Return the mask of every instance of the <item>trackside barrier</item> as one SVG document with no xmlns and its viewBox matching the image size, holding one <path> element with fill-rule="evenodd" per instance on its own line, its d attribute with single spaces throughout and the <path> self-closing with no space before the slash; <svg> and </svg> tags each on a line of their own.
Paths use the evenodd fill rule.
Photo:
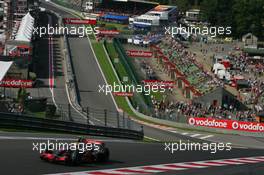
<svg viewBox="0 0 264 175">
<path fill-rule="evenodd" d="M 109 137 L 122 138 L 138 140 L 142 140 L 144 136 L 143 129 L 140 131 L 135 131 L 126 129 L 114 128 L 99 126 L 90 125 L 71 122 L 65 121 L 48 119 L 38 118 L 21 115 L 5 113 L 0 113 L 0 127 L 9 128 L 11 127 L 14 128 L 32 130 L 44 131 L 48 131 L 70 133 L 89 135 L 98 136 L 104 136 Z"/>
<path fill-rule="evenodd" d="M 240 131 L 253 132 L 264 132 L 264 123 L 252 122 L 241 121 L 233 120 L 227 120 L 211 118 L 205 118 L 191 117 L 190 119 L 189 117 L 188 124 L 191 125 L 196 126 L 200 126 L 214 128 L 218 128 L 232 130 Z"/>
</svg>

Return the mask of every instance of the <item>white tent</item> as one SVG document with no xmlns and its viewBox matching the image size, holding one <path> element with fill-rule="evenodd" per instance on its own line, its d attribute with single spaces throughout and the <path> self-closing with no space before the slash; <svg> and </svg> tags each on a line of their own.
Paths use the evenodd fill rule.
<svg viewBox="0 0 264 175">
<path fill-rule="evenodd" d="M 29 14 L 31 13 L 27 13 L 22 19 L 20 24 L 19 29 L 16 35 L 15 40 L 19 41 L 23 41 L 30 42 L 31 40 L 32 35 L 34 26 L 34 18 Z"/>
<path fill-rule="evenodd" d="M 223 64 L 217 63 L 213 65 L 213 70 L 214 74 L 217 74 L 219 70 L 226 70 L 225 66 Z"/>
<path fill-rule="evenodd" d="M 231 78 L 231 76 L 229 72 L 225 70 L 220 70 L 217 72 L 217 76 L 221 79 L 225 79 L 229 81 Z"/>
<path fill-rule="evenodd" d="M 129 38 L 128 37 L 128 41 L 127 39 L 128 43 L 133 43 L 133 39 Z"/>
<path fill-rule="evenodd" d="M 135 45 L 139 45 L 141 41 L 142 40 L 136 39 L 133 40 L 133 41 Z"/>
<path fill-rule="evenodd" d="M 11 66 L 13 63 L 14 62 L 8 62 L 0 61 L 0 81 L 2 81 L 2 80 Z"/>
<path fill-rule="evenodd" d="M 143 43 L 144 45 L 148 45 L 149 44 L 149 40 L 144 40 Z"/>
</svg>

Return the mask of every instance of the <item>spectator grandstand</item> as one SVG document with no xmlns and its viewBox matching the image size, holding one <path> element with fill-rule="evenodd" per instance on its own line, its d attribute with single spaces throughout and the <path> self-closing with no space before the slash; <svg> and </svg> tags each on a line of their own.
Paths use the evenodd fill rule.
<svg viewBox="0 0 264 175">
<path fill-rule="evenodd" d="M 196 55 L 186 50 L 183 44 L 169 36 L 165 36 L 166 38 L 160 43 L 157 46 L 160 50 L 163 56 L 164 57 L 168 59 L 167 61 L 163 61 L 164 64 L 169 64 L 175 68 L 178 75 L 182 75 L 185 80 L 187 80 L 186 83 L 190 85 L 201 94 L 205 94 L 219 86 L 223 86 L 223 83 L 216 78 L 212 76 L 207 72 L 203 70 L 203 66 L 196 62 Z"/>
<path fill-rule="evenodd" d="M 222 63 L 230 72 L 232 77 L 230 81 L 222 81 L 211 72 L 204 69 L 204 65 L 199 62 L 196 55 L 187 49 L 184 44 L 180 41 L 170 36 L 166 36 L 159 44 L 152 46 L 153 51 L 158 59 L 158 62 L 162 64 L 164 72 L 177 81 L 182 78 L 185 85 L 182 87 L 177 86 L 184 91 L 187 88 L 192 87 L 193 94 L 198 98 L 205 97 L 199 100 L 192 100 L 188 102 L 180 101 L 158 100 L 152 97 L 152 101 L 154 105 L 156 116 L 176 116 L 183 116 L 187 117 L 191 116 L 208 117 L 212 117 L 224 119 L 231 119 L 243 121 L 256 121 L 256 114 L 264 110 L 263 101 L 264 88 L 263 77 L 263 62 L 259 56 L 257 60 L 249 56 L 239 49 L 235 48 L 224 57 L 218 61 Z M 231 98 L 220 104 L 215 104 L 208 98 L 215 99 L 216 97 L 213 92 L 221 88 L 224 89 L 228 83 L 237 88 L 238 95 L 234 95 L 230 93 Z M 224 99 L 227 97 L 226 93 L 219 97 Z M 222 50 L 224 48 L 216 48 Z M 234 79 L 239 79 L 235 81 Z M 196 99 L 195 96 L 192 97 Z"/>
</svg>

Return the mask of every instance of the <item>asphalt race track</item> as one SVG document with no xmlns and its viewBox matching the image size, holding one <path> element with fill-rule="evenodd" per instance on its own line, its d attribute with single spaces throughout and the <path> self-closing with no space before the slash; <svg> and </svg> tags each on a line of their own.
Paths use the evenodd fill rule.
<svg viewBox="0 0 264 175">
<path fill-rule="evenodd" d="M 88 106 L 92 108 L 112 110 L 116 112 L 116 108 L 110 95 L 106 95 L 98 92 L 98 85 L 105 85 L 105 83 L 93 55 L 92 50 L 86 37 L 82 38 L 69 38 L 70 47 L 73 56 L 72 59 L 74 67 L 74 70 L 77 81 L 79 92 L 81 105 L 84 107 Z"/>
<path fill-rule="evenodd" d="M 0 173 L 3 174 L 21 175 L 22 174 L 29 175 L 72 172 L 104 169 L 139 166 L 146 165 L 152 165 L 168 163 L 185 162 L 204 160 L 211 160 L 242 157 L 259 156 L 264 155 L 264 150 L 254 150 L 236 149 L 226 152 L 221 152 L 214 154 L 208 152 L 190 151 L 178 151 L 172 154 L 164 150 L 165 146 L 161 143 L 146 143 L 115 139 L 105 138 L 98 138 L 106 141 L 106 143 L 110 150 L 110 162 L 103 164 L 92 164 L 75 167 L 55 164 L 48 163 L 40 160 L 38 151 L 33 151 L 33 142 L 36 143 L 44 142 L 48 139 L 43 138 L 63 138 L 67 139 L 72 138 L 77 138 L 69 135 L 62 136 L 62 135 L 47 134 L 5 133 L 1 133 L 0 140 L 1 149 L 0 152 L 0 160 L 1 168 Z M 263 166 L 259 164 L 253 164 L 249 165 L 242 165 L 218 167 L 217 168 L 188 170 L 188 174 L 199 174 L 208 175 L 213 173 L 214 175 L 221 172 L 227 172 L 220 175 L 226 175 L 238 172 L 240 172 L 239 175 L 248 175 L 253 169 L 251 167 L 263 168 Z M 176 172 L 171 172 L 171 174 L 186 174 L 185 171 L 178 171 Z M 65 141 L 59 141 L 64 143 Z"/>
</svg>

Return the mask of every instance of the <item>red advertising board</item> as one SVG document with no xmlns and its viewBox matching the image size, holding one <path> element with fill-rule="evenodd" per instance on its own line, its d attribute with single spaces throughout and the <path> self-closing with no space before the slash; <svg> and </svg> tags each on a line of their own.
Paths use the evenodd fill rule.
<svg viewBox="0 0 264 175">
<path fill-rule="evenodd" d="M 99 30 L 97 31 L 99 35 L 111 35 L 109 36 L 114 35 L 118 35 L 120 32 L 117 30 Z"/>
<path fill-rule="evenodd" d="M 71 18 L 65 18 L 63 19 L 65 24 L 79 24 L 88 25 L 88 24 L 92 25 L 96 25 L 97 21 L 96 23 L 96 19 L 85 19 Z"/>
<path fill-rule="evenodd" d="M 133 93 L 129 92 L 113 92 L 113 95 L 118 96 L 129 96 L 127 97 L 132 96 L 133 96 Z"/>
<path fill-rule="evenodd" d="M 163 86 L 166 88 L 173 88 L 175 84 L 175 81 L 170 81 L 156 80 L 143 80 L 143 83 L 148 85 L 152 85 Z"/>
<path fill-rule="evenodd" d="M 248 122 L 232 120 L 223 120 L 211 118 L 201 118 L 191 117 L 190 119 L 189 117 L 188 123 L 189 125 L 198 126 L 208 127 L 215 128 L 225 129 L 242 131 L 253 132 L 264 132 L 264 123 L 252 122 Z"/>
<path fill-rule="evenodd" d="M 153 56 L 153 53 L 151 51 L 147 51 L 133 50 L 127 50 L 126 52 L 128 56 L 133 57 L 142 57 L 149 58 Z"/>
<path fill-rule="evenodd" d="M 1 81 L 0 82 L 0 87 L 4 87 L 19 88 L 32 88 L 33 86 L 33 81 L 31 80 L 25 80 L 9 79 L 5 79 Z"/>
</svg>

